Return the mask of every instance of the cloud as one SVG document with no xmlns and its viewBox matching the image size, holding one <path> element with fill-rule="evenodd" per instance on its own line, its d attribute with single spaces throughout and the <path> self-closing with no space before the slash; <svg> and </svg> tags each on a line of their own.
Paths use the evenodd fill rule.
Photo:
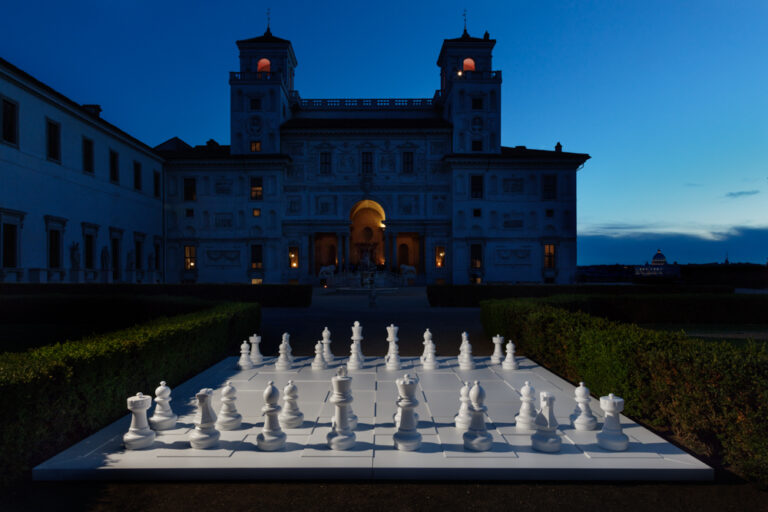
<svg viewBox="0 0 768 512">
<path fill-rule="evenodd" d="M 760 191 L 758 190 L 747 190 L 743 191 L 738 191 L 726 193 L 725 196 L 728 198 L 732 198 L 732 199 L 749 196 L 755 195 L 760 193 Z"/>
</svg>

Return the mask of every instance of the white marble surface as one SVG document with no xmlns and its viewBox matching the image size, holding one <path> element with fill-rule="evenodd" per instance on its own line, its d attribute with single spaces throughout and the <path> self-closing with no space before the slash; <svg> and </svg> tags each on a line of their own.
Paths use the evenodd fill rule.
<svg viewBox="0 0 768 512">
<path fill-rule="evenodd" d="M 568 419 L 575 407 L 574 386 L 525 358 L 518 357 L 519 370 L 505 370 L 499 365 L 491 365 L 488 358 L 475 357 L 475 370 L 458 370 L 456 358 L 438 357 L 438 369 L 425 371 L 417 358 L 403 357 L 401 370 L 387 370 L 383 358 L 367 358 L 362 370 L 352 371 L 353 410 L 359 418 L 354 449 L 346 451 L 329 450 L 326 441 L 334 408 L 328 401 L 332 375 L 347 360 L 339 358 L 323 371 L 311 369 L 312 356 L 296 356 L 293 368 L 283 371 L 274 369 L 275 357 L 265 357 L 264 363 L 247 370 L 237 370 L 237 357 L 228 358 L 182 384 L 172 383 L 174 412 L 180 417 L 176 429 L 158 432 L 153 446 L 145 450 L 125 450 L 121 441 L 131 422 L 128 415 L 36 467 L 32 472 L 35 480 L 122 479 L 151 480 L 297 479 L 366 478 L 397 479 L 594 480 L 712 480 L 713 469 L 622 415 L 621 426 L 631 441 L 626 452 L 612 452 L 601 449 L 595 440 L 604 420 L 599 406 L 592 408 L 599 422 L 597 431 L 576 431 Z M 201 387 L 214 387 L 213 407 L 220 408 L 221 390 L 230 379 L 237 388 L 237 408 L 244 418 L 240 429 L 222 432 L 218 447 L 211 450 L 192 450 L 188 441 L 195 409 L 192 400 Z M 517 432 L 513 420 L 520 407 L 519 390 L 527 379 L 539 391 L 548 391 L 556 396 L 555 411 L 563 446 L 557 454 L 540 453 L 531 449 L 531 433 Z M 264 425 L 261 410 L 265 385 L 270 379 L 281 390 L 291 378 L 298 388 L 299 406 L 305 416 L 302 426 L 284 430 L 288 437 L 284 449 L 274 452 L 258 451 L 256 437 Z M 480 381 L 486 393 L 487 426 L 494 443 L 488 452 L 465 452 L 462 440 L 454 425 L 462 381 Z M 396 390 L 395 380 L 407 373 L 418 375 L 418 430 L 423 439 L 418 452 L 397 450 L 393 443 Z"/>
</svg>

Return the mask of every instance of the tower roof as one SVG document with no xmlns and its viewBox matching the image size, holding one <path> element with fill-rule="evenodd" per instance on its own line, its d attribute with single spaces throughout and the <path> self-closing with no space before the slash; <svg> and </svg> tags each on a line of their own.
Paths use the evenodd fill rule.
<svg viewBox="0 0 768 512">
<path fill-rule="evenodd" d="M 274 44 L 274 43 L 290 45 L 291 43 L 289 40 L 277 37 L 272 34 L 270 28 L 268 27 L 263 35 L 247 39 L 236 41 L 237 45 L 246 44 L 270 43 Z"/>
<path fill-rule="evenodd" d="M 447 49 L 454 48 L 482 48 L 484 47 L 490 50 L 496 45 L 496 39 L 490 39 L 487 30 L 482 38 L 470 36 L 465 27 L 461 36 L 457 38 L 447 39 L 445 38 L 438 57 L 437 64 L 439 66 Z"/>
</svg>

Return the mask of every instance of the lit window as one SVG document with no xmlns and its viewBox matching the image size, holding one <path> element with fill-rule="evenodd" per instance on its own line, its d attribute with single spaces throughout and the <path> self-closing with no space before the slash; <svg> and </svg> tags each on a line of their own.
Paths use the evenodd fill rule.
<svg viewBox="0 0 768 512">
<path fill-rule="evenodd" d="M 259 244 L 252 244 L 251 247 L 251 269 L 259 269 L 263 268 L 263 246 Z"/>
<path fill-rule="evenodd" d="M 292 245 L 289 249 L 289 264 L 290 268 L 299 268 L 299 248 Z"/>
<path fill-rule="evenodd" d="M 252 153 L 255 152 L 261 152 L 262 147 L 261 145 L 261 141 L 251 141 L 250 146 L 250 150 Z"/>
<path fill-rule="evenodd" d="M 263 181 L 262 177 L 250 177 L 250 200 L 263 200 Z"/>
<path fill-rule="evenodd" d="M 263 58 L 258 61 L 257 66 L 257 72 L 262 73 L 262 72 L 269 73 L 271 70 L 271 64 L 270 60 L 266 58 Z"/>
<path fill-rule="evenodd" d="M 463 61 L 463 65 L 462 70 L 465 71 L 475 71 L 475 61 L 471 58 L 465 58 Z"/>
<path fill-rule="evenodd" d="M 254 208 L 252 211 L 252 216 L 255 217 L 260 217 L 261 215 L 261 209 L 259 208 Z"/>
<path fill-rule="evenodd" d="M 436 268 L 443 268 L 445 264 L 445 246 L 437 246 L 435 252 L 435 264 Z"/>
<path fill-rule="evenodd" d="M 194 270 L 196 267 L 196 246 L 186 245 L 188 246 L 184 246 L 184 250 L 185 260 L 184 259 L 185 270 Z"/>
<path fill-rule="evenodd" d="M 555 244 L 544 244 L 544 268 L 549 269 L 555 269 Z"/>
<path fill-rule="evenodd" d="M 476 269 L 482 269 L 482 246 L 479 244 L 472 244 L 470 247 L 470 262 L 471 268 Z"/>
<path fill-rule="evenodd" d="M 255 285 L 259 285 L 263 284 L 263 279 L 261 278 L 252 278 L 251 280 L 251 284 Z"/>
<path fill-rule="evenodd" d="M 89 173 L 94 173 L 94 144 L 92 140 L 83 136 L 82 143 L 82 167 L 84 172 Z"/>
</svg>

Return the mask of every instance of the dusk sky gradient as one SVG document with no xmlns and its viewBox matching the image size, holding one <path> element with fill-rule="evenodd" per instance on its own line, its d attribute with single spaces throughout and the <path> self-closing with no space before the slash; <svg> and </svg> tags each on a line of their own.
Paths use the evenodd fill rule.
<svg viewBox="0 0 768 512">
<path fill-rule="evenodd" d="M 446 2 L 276 2 L 271 5 L 273 34 L 291 40 L 297 57 L 296 86 L 303 98 L 431 97 L 439 84 L 437 57 L 443 38 L 459 37 L 463 27 L 462 10 L 468 8 L 468 32 L 480 38 L 486 29 L 496 41 L 493 69 L 502 70 L 502 145 L 552 149 L 559 140 L 567 151 L 590 153 L 592 157 L 578 174 L 579 264 L 645 262 L 660 246 L 671 262 L 703 262 L 729 260 L 766 263 L 768 247 L 768 1 L 750 1 L 492 1 Z M 102 104 L 104 118 L 153 147 L 174 135 L 194 145 L 212 139 L 229 144 L 229 71 L 238 70 L 236 41 L 264 33 L 268 3 L 236 1 L 214 2 L 168 0 L 92 1 L 6 3 L 0 19 L 0 56 L 78 102 Z"/>
</svg>

